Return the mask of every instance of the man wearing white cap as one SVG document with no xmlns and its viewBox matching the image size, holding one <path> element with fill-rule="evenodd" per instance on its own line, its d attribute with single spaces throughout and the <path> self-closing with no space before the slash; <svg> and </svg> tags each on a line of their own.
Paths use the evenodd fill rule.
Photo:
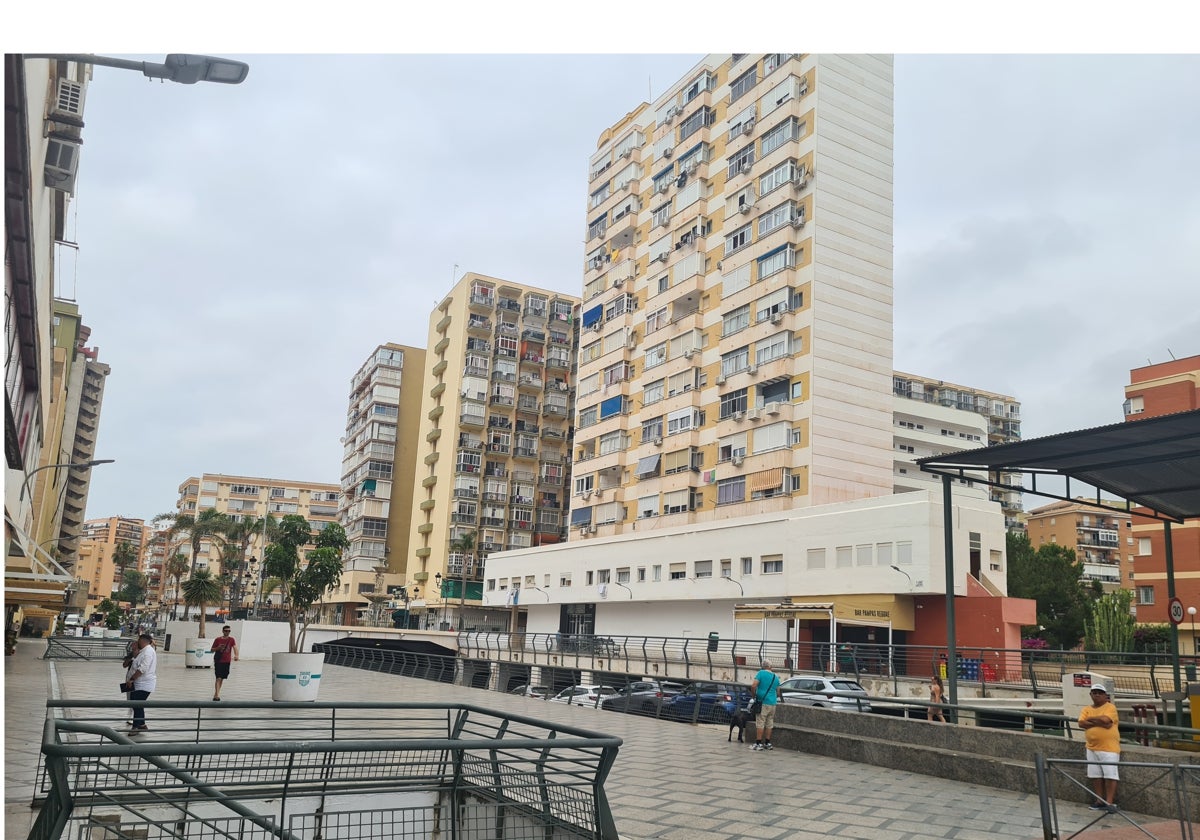
<svg viewBox="0 0 1200 840">
<path fill-rule="evenodd" d="M 1089 691 L 1092 705 L 1083 707 L 1078 720 L 1080 728 L 1084 730 L 1088 765 L 1087 776 L 1091 779 L 1097 800 L 1090 806 L 1091 810 L 1115 810 L 1114 802 L 1119 777 L 1117 764 L 1120 758 L 1120 742 L 1117 711 L 1108 694 L 1106 686 L 1100 683 L 1093 683 Z"/>
</svg>

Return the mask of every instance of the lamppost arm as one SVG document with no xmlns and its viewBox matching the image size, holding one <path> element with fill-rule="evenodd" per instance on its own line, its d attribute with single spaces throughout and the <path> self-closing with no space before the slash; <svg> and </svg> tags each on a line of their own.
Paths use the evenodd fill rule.
<svg viewBox="0 0 1200 840">
<path fill-rule="evenodd" d="M 137 71 L 149 78 L 164 79 L 183 84 L 193 84 L 200 81 L 228 84 L 240 84 L 248 76 L 249 66 L 244 62 L 209 56 L 185 54 L 168 54 L 163 63 L 146 62 L 87 54 L 26 54 L 25 58 L 39 58 L 70 61 L 78 63 L 110 67 Z"/>
<path fill-rule="evenodd" d="M 30 480 L 40 471 L 53 468 L 58 469 L 89 469 L 95 466 L 104 464 L 113 463 L 115 459 L 99 459 L 78 463 L 59 463 L 43 465 L 26 474 L 23 482 L 18 501 L 23 500 L 27 493 Z"/>
</svg>

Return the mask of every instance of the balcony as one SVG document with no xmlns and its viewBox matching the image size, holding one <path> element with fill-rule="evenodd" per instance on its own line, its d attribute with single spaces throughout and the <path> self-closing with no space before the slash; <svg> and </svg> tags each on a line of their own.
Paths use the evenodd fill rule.
<svg viewBox="0 0 1200 840">
<path fill-rule="evenodd" d="M 536 413 L 540 413 L 540 404 L 538 400 L 525 397 L 521 397 L 516 404 L 519 411 Z"/>
<path fill-rule="evenodd" d="M 488 367 L 469 364 L 464 366 L 464 375 L 485 378 L 488 376 L 489 372 Z M 439 365 L 444 365 L 445 361 L 439 363 Z"/>
<path fill-rule="evenodd" d="M 491 310 L 495 305 L 495 298 L 493 295 L 477 294 L 472 294 L 469 298 L 468 302 L 471 309 L 478 310 Z"/>
<path fill-rule="evenodd" d="M 460 422 L 462 425 L 482 427 L 484 424 L 484 416 L 479 414 L 469 413 L 464 412 L 460 416 Z"/>
<path fill-rule="evenodd" d="M 533 531 L 533 523 L 529 521 L 517 519 L 511 519 L 509 522 L 509 529 L 517 531 Z"/>
<path fill-rule="evenodd" d="M 521 375 L 518 387 L 524 390 L 532 390 L 542 391 L 544 387 L 544 380 L 540 377 L 529 375 Z"/>
<path fill-rule="evenodd" d="M 454 489 L 453 494 L 453 498 L 472 499 L 477 499 L 479 495 L 478 490 L 473 488 L 467 488 L 459 487 Z"/>
<path fill-rule="evenodd" d="M 543 307 L 537 307 L 527 306 L 523 311 L 523 317 L 527 319 L 534 319 L 543 321 L 547 320 L 548 314 L 547 310 Z"/>
<path fill-rule="evenodd" d="M 521 306 L 519 301 L 510 298 L 502 297 L 497 300 L 496 308 L 501 311 L 505 311 L 517 313 L 521 313 Z"/>
<path fill-rule="evenodd" d="M 447 369 L 448 365 L 447 360 L 443 359 L 434 365 L 431 371 L 434 376 L 440 376 Z"/>
<path fill-rule="evenodd" d="M 496 428 L 509 429 L 513 428 L 513 424 L 511 420 L 507 418 L 495 416 L 491 416 L 488 420 L 487 424 L 489 428 Z"/>
<path fill-rule="evenodd" d="M 498 443 L 490 443 L 486 446 L 489 453 L 504 454 L 508 454 L 510 451 L 510 447 L 508 444 Z"/>
<path fill-rule="evenodd" d="M 485 334 L 490 334 L 492 327 L 492 323 L 489 319 L 477 316 L 472 316 L 468 319 L 467 326 L 468 333 Z"/>
<path fill-rule="evenodd" d="M 514 400 L 512 397 L 497 395 L 493 395 L 490 399 L 490 404 L 495 406 L 510 407 L 514 405 Z"/>
<path fill-rule="evenodd" d="M 525 459 L 535 459 L 539 456 L 536 448 L 523 447 L 517 446 L 513 452 L 513 457 Z"/>
<path fill-rule="evenodd" d="M 498 321 L 496 325 L 496 329 L 495 331 L 498 336 L 516 336 L 519 331 L 518 326 L 514 323 L 506 321 Z"/>
</svg>

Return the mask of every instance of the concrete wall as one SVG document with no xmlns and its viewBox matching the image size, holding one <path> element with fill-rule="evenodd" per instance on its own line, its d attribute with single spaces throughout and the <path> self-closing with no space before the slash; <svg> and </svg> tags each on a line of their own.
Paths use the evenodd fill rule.
<svg viewBox="0 0 1200 840">
<path fill-rule="evenodd" d="M 967 726 L 958 726 L 880 715 L 837 712 L 797 706 L 779 706 L 771 741 L 779 748 L 792 749 L 943 778 L 1032 793 L 1038 792 L 1034 758 L 1039 752 L 1052 759 L 1084 759 L 1083 740 Z M 1161 778 L 1162 769 L 1121 767 L 1117 803 L 1131 812 L 1167 817 L 1178 816 L 1169 780 Z M 1122 744 L 1122 762 L 1200 765 L 1200 754 Z M 1085 792 L 1057 774 L 1053 781 L 1056 799 L 1079 802 L 1088 802 Z M 1192 800 L 1190 820 L 1200 819 L 1200 802 Z M 1069 767 L 1070 775 L 1083 778 L 1083 766 Z"/>
</svg>

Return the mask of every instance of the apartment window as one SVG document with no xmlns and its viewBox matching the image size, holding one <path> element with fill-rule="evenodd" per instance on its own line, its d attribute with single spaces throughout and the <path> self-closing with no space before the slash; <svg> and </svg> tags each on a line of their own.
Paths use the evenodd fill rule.
<svg viewBox="0 0 1200 840">
<path fill-rule="evenodd" d="M 705 578 L 712 578 L 712 560 L 705 560 L 703 561 L 696 561 L 694 565 L 694 575 L 696 579 Z"/>
<path fill-rule="evenodd" d="M 712 124 L 715 118 L 712 110 L 707 106 L 703 106 L 695 112 L 687 117 L 680 125 L 680 132 L 679 139 L 682 141 L 704 128 Z"/>
<path fill-rule="evenodd" d="M 585 583 L 588 587 L 594 585 L 595 581 L 595 572 L 590 570 L 585 573 Z"/>
<path fill-rule="evenodd" d="M 1138 546 L 1137 554 L 1140 556 L 1147 556 L 1152 553 L 1151 544 L 1151 538 L 1147 537 L 1140 537 L 1137 542 Z"/>
<path fill-rule="evenodd" d="M 580 495 L 586 492 L 592 492 L 594 484 L 594 474 L 574 478 L 574 494 Z"/>
<path fill-rule="evenodd" d="M 668 325 L 669 323 L 668 311 L 667 307 L 663 307 L 647 314 L 645 332 L 650 333 Z"/>
<path fill-rule="evenodd" d="M 598 570 L 596 574 L 596 582 L 599 584 L 607 584 L 611 582 L 610 577 L 610 570 L 605 569 L 603 570 Z"/>
<path fill-rule="evenodd" d="M 649 495 L 651 496 L 640 497 L 637 502 L 638 508 L 638 519 L 652 518 L 658 515 L 658 495 Z"/>
<path fill-rule="evenodd" d="M 669 580 L 681 580 L 686 579 L 686 563 L 671 563 L 669 567 Z"/>
<path fill-rule="evenodd" d="M 680 490 L 670 492 L 663 495 L 663 513 L 667 515 L 685 512 L 691 508 L 692 499 L 689 489 L 685 488 Z"/>
<path fill-rule="evenodd" d="M 783 332 L 759 341 L 756 348 L 756 362 L 759 366 L 791 354 L 791 332 Z"/>
<path fill-rule="evenodd" d="M 794 117 L 790 117 L 766 133 L 761 140 L 761 156 L 765 157 L 788 142 L 796 140 L 800 137 L 802 130 L 799 121 Z"/>
<path fill-rule="evenodd" d="M 727 177 L 732 178 L 738 175 L 749 171 L 753 164 L 755 159 L 755 148 L 753 142 L 736 152 L 727 158 L 728 165 L 727 172 Z"/>
<path fill-rule="evenodd" d="M 826 565 L 826 549 L 822 548 L 816 548 L 807 550 L 806 564 L 809 570 L 825 569 Z"/>
<path fill-rule="evenodd" d="M 764 575 L 769 574 L 782 574 L 783 570 L 783 560 L 781 555 L 769 555 L 761 557 L 762 572 Z"/>
<path fill-rule="evenodd" d="M 1137 586 L 1138 605 L 1153 605 L 1155 602 L 1155 590 L 1153 586 Z"/>
<path fill-rule="evenodd" d="M 839 546 L 835 548 L 835 568 L 853 568 L 853 550 L 852 546 Z"/>
<path fill-rule="evenodd" d="M 663 417 L 661 415 L 642 422 L 641 441 L 644 443 L 663 437 Z"/>
<path fill-rule="evenodd" d="M 722 364 L 721 375 L 727 377 L 747 369 L 749 365 L 749 346 L 739 348 L 722 356 Z"/>
<path fill-rule="evenodd" d="M 643 406 L 650 405 L 664 399 L 664 386 L 665 380 L 658 380 L 648 384 L 643 389 L 643 395 L 642 402 Z"/>
<path fill-rule="evenodd" d="M 646 581 L 646 567 L 639 567 L 637 570 L 637 582 L 641 583 Z"/>
<path fill-rule="evenodd" d="M 586 427 L 598 423 L 599 407 L 594 405 L 580 410 L 578 425 L 581 427 Z"/>
<path fill-rule="evenodd" d="M 630 583 L 630 568 L 620 568 L 616 570 L 616 583 Z"/>
<path fill-rule="evenodd" d="M 743 432 L 718 439 L 718 463 L 729 461 L 736 457 L 745 457 L 746 453 L 747 432 Z"/>
<path fill-rule="evenodd" d="M 602 435 L 600 438 L 599 447 L 599 454 L 604 455 L 628 449 L 629 441 L 628 435 L 622 429 Z"/>
<path fill-rule="evenodd" d="M 644 355 L 643 364 L 644 369 L 649 369 L 659 365 L 665 363 L 666 357 L 667 344 L 664 342 L 646 350 Z"/>
<path fill-rule="evenodd" d="M 607 230 L 608 222 L 606 213 L 588 224 L 588 240 L 596 238 L 603 237 Z"/>
<path fill-rule="evenodd" d="M 750 243 L 752 225 L 748 223 L 735 231 L 725 238 L 724 256 L 728 256 L 746 246 Z"/>
<path fill-rule="evenodd" d="M 740 503 L 745 501 L 745 476 L 738 476 L 733 478 L 718 481 L 718 486 L 717 505 Z"/>
<path fill-rule="evenodd" d="M 758 220 L 758 234 L 760 238 L 777 229 L 789 225 L 794 218 L 802 214 L 797 212 L 796 205 L 794 201 L 787 201 L 760 216 Z"/>
<path fill-rule="evenodd" d="M 757 259 L 758 277 L 760 281 L 796 264 L 798 251 L 790 244 L 773 250 Z"/>
<path fill-rule="evenodd" d="M 751 90 L 757 83 L 757 67 L 754 67 L 736 79 L 731 86 L 730 95 L 730 102 L 732 103 Z"/>
<path fill-rule="evenodd" d="M 661 581 L 662 577 L 661 578 L 662 569 L 661 565 L 653 565 L 652 568 L 652 579 L 655 583 Z"/>
<path fill-rule="evenodd" d="M 729 336 L 745 328 L 749 325 L 749 319 L 750 307 L 748 303 L 725 314 L 723 318 L 723 323 L 722 336 Z"/>
<path fill-rule="evenodd" d="M 787 423 L 774 423 L 769 425 L 759 427 L 754 430 L 753 437 L 753 447 L 752 451 L 756 454 L 776 449 L 789 447 L 790 428 Z"/>
<path fill-rule="evenodd" d="M 560 572 L 559 587 L 570 587 L 572 580 L 572 576 L 570 572 Z"/>
<path fill-rule="evenodd" d="M 747 408 L 747 401 L 748 393 L 747 389 L 743 388 L 729 393 L 723 394 L 721 398 L 719 418 L 723 420 L 729 418 L 736 412 L 744 412 Z"/>
<path fill-rule="evenodd" d="M 751 576 L 753 572 L 753 557 L 742 557 L 740 560 L 742 576 Z"/>
<path fill-rule="evenodd" d="M 671 204 L 668 202 L 652 211 L 652 223 L 655 227 L 668 225 L 671 215 Z"/>
<path fill-rule="evenodd" d="M 770 170 L 759 178 L 759 195 L 762 196 L 797 179 L 798 167 L 794 160 L 789 159 Z"/>
<path fill-rule="evenodd" d="M 667 434 L 671 435 L 700 427 L 703 422 L 701 413 L 698 409 L 688 407 L 667 414 Z"/>
</svg>

